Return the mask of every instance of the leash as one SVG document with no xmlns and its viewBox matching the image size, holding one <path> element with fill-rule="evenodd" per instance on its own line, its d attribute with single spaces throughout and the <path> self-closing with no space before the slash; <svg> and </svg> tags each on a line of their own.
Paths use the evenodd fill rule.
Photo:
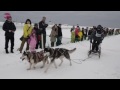
<svg viewBox="0 0 120 90">
<path fill-rule="evenodd" d="M 71 59 L 74 63 L 78 64 L 82 64 L 82 61 L 79 59 Z M 79 63 L 73 60 L 79 60 L 80 63 Z"/>
<path fill-rule="evenodd" d="M 89 59 L 93 57 L 88 57 L 84 59 L 71 59 L 74 63 L 81 64 L 82 64 L 82 61 L 87 61 L 85 60 Z M 81 63 L 79 63 L 74 60 L 77 60 Z"/>
</svg>

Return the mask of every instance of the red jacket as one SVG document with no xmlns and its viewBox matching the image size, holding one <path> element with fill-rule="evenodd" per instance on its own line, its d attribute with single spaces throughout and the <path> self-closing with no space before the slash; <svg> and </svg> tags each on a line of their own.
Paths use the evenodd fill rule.
<svg viewBox="0 0 120 90">
<path fill-rule="evenodd" d="M 77 27 L 75 30 L 75 35 L 77 36 L 79 32 L 79 29 Z"/>
</svg>

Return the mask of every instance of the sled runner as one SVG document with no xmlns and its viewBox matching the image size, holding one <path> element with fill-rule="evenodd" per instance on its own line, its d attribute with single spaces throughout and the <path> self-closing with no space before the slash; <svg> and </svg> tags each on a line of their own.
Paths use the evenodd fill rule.
<svg viewBox="0 0 120 90">
<path fill-rule="evenodd" d="M 88 53 L 88 58 L 89 56 L 95 54 L 93 55 L 98 55 L 100 59 L 101 55 L 101 44 L 99 44 L 98 49 L 98 51 L 94 50 L 93 52 L 92 49 L 92 43 L 90 43 L 90 49 Z"/>
</svg>

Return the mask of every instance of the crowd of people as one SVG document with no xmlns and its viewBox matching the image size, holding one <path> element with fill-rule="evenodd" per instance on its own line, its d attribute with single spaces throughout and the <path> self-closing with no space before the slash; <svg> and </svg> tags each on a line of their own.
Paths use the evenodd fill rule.
<svg viewBox="0 0 120 90">
<path fill-rule="evenodd" d="M 21 42 L 20 48 L 17 50 L 21 53 L 22 53 L 24 45 L 26 44 L 24 43 L 27 43 L 26 50 L 26 51 L 29 50 L 32 52 L 34 52 L 37 50 L 35 49 L 44 48 L 46 47 L 46 29 L 48 26 L 45 21 L 46 21 L 46 17 L 43 17 L 41 21 L 37 24 L 37 23 L 34 24 L 34 28 L 32 25 L 32 23 L 30 19 L 27 19 L 24 25 L 23 30 L 23 35 L 21 35 L 22 37 L 20 38 Z M 16 26 L 15 25 L 12 21 L 12 17 L 11 16 L 7 16 L 6 19 L 5 23 L 3 25 L 3 29 L 5 32 L 5 50 L 7 54 L 9 53 L 8 49 L 9 41 L 11 41 L 11 53 L 15 53 L 13 52 L 14 46 L 14 34 L 16 30 Z M 55 42 L 57 47 L 58 46 L 62 44 L 62 31 L 61 24 L 57 25 L 56 23 L 51 29 L 53 30 L 51 30 L 50 39 L 51 43 L 51 47 L 54 47 Z"/>
<path fill-rule="evenodd" d="M 90 40 L 91 33 L 92 34 L 97 28 L 98 27 L 94 26 L 91 28 L 87 28 L 89 27 L 85 28 L 81 28 L 81 30 L 79 26 L 76 27 L 76 29 L 74 25 L 71 29 L 71 43 L 73 43 L 86 40 Z M 116 29 L 111 29 L 104 27 L 106 28 L 102 28 L 102 32 L 104 33 L 104 37 L 113 35 L 117 35 L 120 34 L 120 29 L 118 29 L 114 30 Z"/>
<path fill-rule="evenodd" d="M 116 35 L 120 34 L 120 29 L 115 29 L 117 30 L 113 29 L 110 29 L 105 27 L 104 29 L 101 25 L 97 25 L 99 26 L 93 26 L 92 28 L 88 29 L 88 26 L 86 29 L 82 28 L 81 30 L 79 26 L 76 27 L 76 29 L 74 25 L 72 29 L 71 27 L 71 43 L 73 43 L 85 40 L 90 40 L 90 43 L 92 43 L 92 50 L 90 51 L 94 52 L 98 52 L 98 47 L 102 42 L 105 37 L 109 36 Z"/>
<path fill-rule="evenodd" d="M 23 30 L 23 35 L 21 35 L 22 37 L 20 38 L 21 42 L 20 48 L 18 49 L 20 53 L 22 53 L 25 42 L 26 44 L 27 42 L 26 51 L 29 50 L 32 52 L 35 52 L 35 50 L 41 48 L 45 48 L 46 46 L 46 29 L 48 26 L 48 24 L 46 24 L 46 17 L 43 17 L 41 21 L 39 23 L 35 23 L 33 27 L 32 24 L 32 23 L 30 19 L 27 19 L 24 25 Z M 104 29 L 101 25 L 96 26 L 98 27 L 94 26 L 91 28 L 81 28 L 78 26 L 77 25 L 76 29 L 74 25 L 71 29 L 71 43 L 73 43 L 85 40 L 91 40 L 91 37 L 94 32 L 100 29 L 102 35 L 103 33 L 104 37 L 114 35 L 114 34 L 116 35 L 120 34 L 120 29 L 110 29 L 105 27 Z M 6 19 L 5 23 L 3 25 L 3 29 L 5 32 L 5 50 L 7 54 L 9 53 L 8 48 L 9 41 L 11 41 L 11 53 L 15 53 L 13 52 L 14 46 L 14 34 L 16 30 L 16 26 L 15 25 L 12 21 L 12 17 L 11 16 L 7 16 Z M 56 24 L 51 28 L 51 32 L 49 36 L 50 38 L 51 43 L 51 47 L 58 46 L 62 44 L 62 31 L 61 24 Z M 99 35 L 98 33 L 97 35 Z"/>
<path fill-rule="evenodd" d="M 72 29 L 71 27 L 71 43 L 76 43 L 74 42 L 82 41 L 87 39 L 87 34 L 88 36 L 87 32 L 88 34 L 88 29 L 87 29 L 82 28 L 81 30 L 79 26 L 76 27 L 76 29 L 74 25 Z"/>
</svg>

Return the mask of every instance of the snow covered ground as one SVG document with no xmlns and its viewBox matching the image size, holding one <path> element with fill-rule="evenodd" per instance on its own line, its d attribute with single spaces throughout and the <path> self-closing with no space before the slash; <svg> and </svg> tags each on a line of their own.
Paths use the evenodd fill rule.
<svg viewBox="0 0 120 90">
<path fill-rule="evenodd" d="M 20 60 L 21 53 L 20 55 L 18 51 L 17 53 L 17 48 L 19 48 L 21 41 L 18 39 L 21 37 L 22 33 L 22 28 L 18 28 L 15 34 L 15 45 L 14 54 L 10 54 L 6 55 L 4 49 L 4 41 L 5 43 L 4 36 L 4 31 L 3 31 L 0 26 L 0 78 L 3 79 L 17 79 L 15 78 L 22 79 L 109 79 L 107 78 L 114 79 L 120 79 L 120 35 L 116 36 L 108 37 L 103 41 L 102 48 L 102 54 L 100 59 L 95 55 L 91 58 L 85 61 L 81 61 L 83 62 L 81 64 L 77 64 L 73 62 L 72 61 L 72 66 L 69 66 L 69 61 L 65 59 L 61 67 L 58 66 L 58 68 L 56 69 L 53 64 L 49 69 L 47 73 L 44 73 L 45 70 L 48 65 L 46 64 L 45 68 L 41 69 L 40 66 L 43 64 L 41 63 L 37 64 L 36 66 L 36 70 L 32 70 L 28 71 L 26 70 L 29 66 L 28 62 Z M 76 47 L 78 49 L 72 54 L 71 55 L 71 59 L 84 59 L 87 57 L 87 53 L 89 49 L 89 41 L 85 41 L 81 42 L 73 44 L 69 44 L 58 46 L 60 47 L 70 49 L 72 49 Z M 63 29 L 63 36 L 69 38 L 70 38 L 70 30 L 68 29 Z M 63 39 L 63 41 L 64 43 L 69 42 L 70 39 Z M 60 59 L 56 60 L 57 65 L 60 63 Z M 47 34 L 49 35 L 50 34 L 50 30 L 47 30 Z M 47 42 L 49 42 L 49 36 L 47 39 Z M 76 60 L 76 62 L 77 62 L 79 63 L 80 62 Z"/>
</svg>

